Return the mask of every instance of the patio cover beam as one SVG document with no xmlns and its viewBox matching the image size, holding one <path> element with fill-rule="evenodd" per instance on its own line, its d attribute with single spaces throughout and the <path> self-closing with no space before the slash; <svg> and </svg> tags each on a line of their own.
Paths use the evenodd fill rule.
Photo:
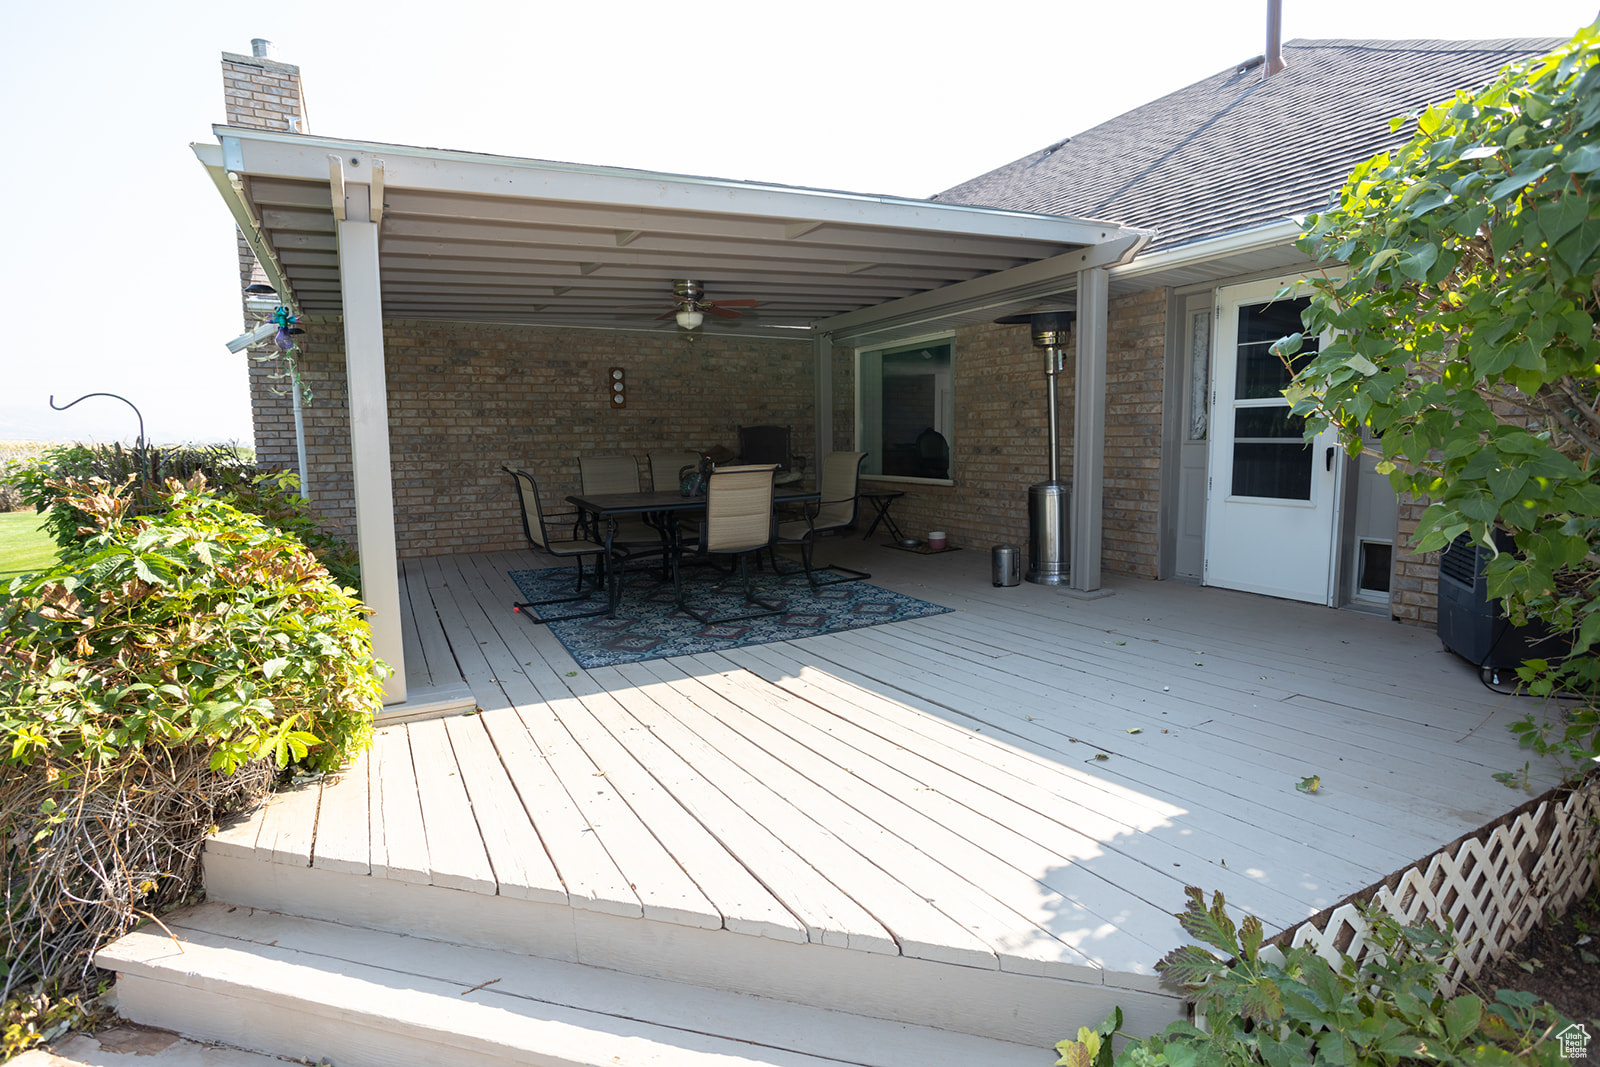
<svg viewBox="0 0 1600 1067">
<path fill-rule="evenodd" d="M 947 235 L 1010 237 L 1078 245 L 1098 243 L 1123 230 L 1117 224 L 915 199 L 796 188 L 426 148 L 315 137 L 218 125 L 212 128 L 222 145 L 221 157 L 239 159 L 238 170 L 254 177 L 328 182 L 328 154 L 341 155 L 347 181 L 370 183 L 373 158 L 383 159 L 385 187 L 587 204 L 604 204 L 613 209 L 644 208 L 900 229 Z M 207 155 L 198 144 L 195 149 L 204 162 Z"/>
<path fill-rule="evenodd" d="M 984 321 L 1010 313 L 1032 302 L 1074 289 L 1081 272 L 1127 262 L 1154 237 L 1151 233 L 1107 225 L 1104 240 L 1089 247 L 819 321 L 813 325 L 816 330 L 831 335 L 835 344 L 865 345 L 883 343 L 960 323 Z"/>
<path fill-rule="evenodd" d="M 363 601 L 372 609 L 371 626 L 374 655 L 389 665 L 393 673 L 384 682 L 384 704 L 404 703 L 407 695 L 403 646 L 390 453 L 378 248 L 378 225 L 370 218 L 370 185 L 345 182 L 345 217 L 338 222 L 339 259 L 343 304 L 352 470 Z"/>
</svg>

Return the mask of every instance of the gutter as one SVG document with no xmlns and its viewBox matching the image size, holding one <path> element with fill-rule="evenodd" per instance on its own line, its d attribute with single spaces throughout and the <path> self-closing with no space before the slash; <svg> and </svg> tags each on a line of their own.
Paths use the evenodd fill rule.
<svg viewBox="0 0 1600 1067">
<path fill-rule="evenodd" d="M 190 147 L 206 170 L 219 192 L 269 281 L 291 313 L 297 315 L 303 314 L 275 252 L 265 238 L 261 224 L 243 189 L 242 181 L 236 172 L 225 169 L 220 146 L 193 143 Z"/>
<path fill-rule="evenodd" d="M 604 204 L 649 209 L 665 208 L 705 213 L 899 228 L 938 233 L 954 230 L 965 236 L 1045 240 L 1067 245 L 1091 243 L 1101 231 L 1119 227 L 1106 221 L 878 194 L 867 194 L 449 150 L 338 139 L 215 124 L 221 150 L 211 149 L 219 165 L 236 172 L 306 181 L 327 181 L 329 153 L 348 159 L 384 159 L 387 184 L 392 188 Z M 365 181 L 359 165 L 345 180 Z"/>
<path fill-rule="evenodd" d="M 1106 240 L 1070 252 L 826 319 L 813 324 L 814 333 L 831 335 L 834 345 L 875 343 L 964 323 L 987 321 L 1033 302 L 1076 289 L 1079 271 L 1129 263 L 1154 236 L 1153 232 L 1113 226 Z"/>
<path fill-rule="evenodd" d="M 1141 256 L 1110 268 L 1108 273 L 1112 282 L 1133 280 L 1149 275 L 1190 266 L 1231 255 L 1241 254 L 1293 243 L 1305 231 L 1304 216 L 1285 218 L 1277 221 Z"/>
</svg>

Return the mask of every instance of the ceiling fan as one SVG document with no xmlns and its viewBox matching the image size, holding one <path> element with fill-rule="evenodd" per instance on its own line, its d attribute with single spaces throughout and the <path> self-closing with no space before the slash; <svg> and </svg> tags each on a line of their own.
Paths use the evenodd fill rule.
<svg viewBox="0 0 1600 1067">
<path fill-rule="evenodd" d="M 658 320 L 676 318 L 678 326 L 686 330 L 693 330 L 701 324 L 706 313 L 727 320 L 741 317 L 741 312 L 728 309 L 735 307 L 756 307 L 761 301 L 746 298 L 711 301 L 704 299 L 704 288 L 701 283 L 690 280 L 679 280 L 673 282 L 673 305 L 671 309 L 658 316 Z M 656 307 L 660 305 L 632 305 L 632 307 Z"/>
</svg>

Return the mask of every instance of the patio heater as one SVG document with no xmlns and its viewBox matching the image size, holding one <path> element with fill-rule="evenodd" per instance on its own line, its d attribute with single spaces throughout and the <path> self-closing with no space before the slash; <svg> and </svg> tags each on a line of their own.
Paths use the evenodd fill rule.
<svg viewBox="0 0 1600 1067">
<path fill-rule="evenodd" d="M 1064 365 L 1064 347 L 1076 315 L 1075 310 L 1004 317 L 997 322 L 1012 324 L 1026 323 L 1031 326 L 1033 346 L 1043 353 L 1047 388 L 1048 451 L 1048 479 L 1029 486 L 1028 510 L 1029 517 L 1028 567 L 1024 577 L 1027 582 L 1048 585 L 1062 585 L 1068 582 L 1068 542 L 1071 486 L 1060 478 L 1060 438 L 1057 379 Z"/>
</svg>

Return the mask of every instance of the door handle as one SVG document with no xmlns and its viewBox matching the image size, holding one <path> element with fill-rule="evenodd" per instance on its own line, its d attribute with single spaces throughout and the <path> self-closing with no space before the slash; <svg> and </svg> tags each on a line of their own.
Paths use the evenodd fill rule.
<svg viewBox="0 0 1600 1067">
<path fill-rule="evenodd" d="M 1325 452 L 1325 471 L 1331 472 L 1332 468 L 1335 451 L 1335 447 L 1329 445 Z"/>
</svg>

